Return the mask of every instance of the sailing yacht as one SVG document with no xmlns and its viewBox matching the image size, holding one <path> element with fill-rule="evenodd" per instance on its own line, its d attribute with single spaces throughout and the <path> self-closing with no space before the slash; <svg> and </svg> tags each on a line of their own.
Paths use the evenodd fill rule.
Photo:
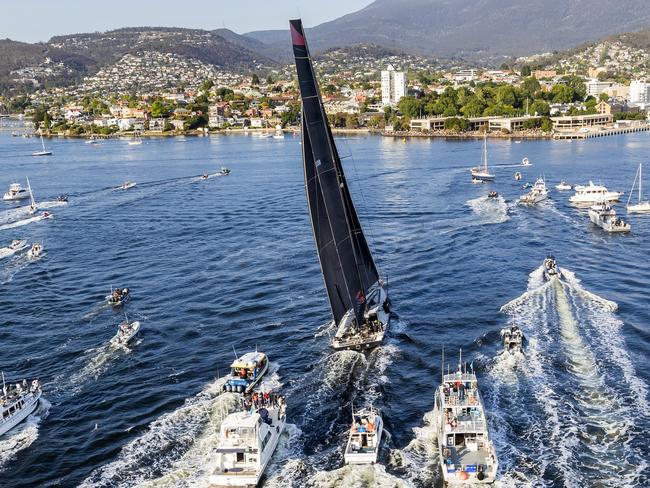
<svg viewBox="0 0 650 488">
<path fill-rule="evenodd" d="M 635 176 L 635 179 L 626 204 L 626 208 L 628 213 L 646 213 L 650 212 L 650 201 L 646 200 L 642 202 L 642 164 L 639 164 L 639 167 Z M 638 203 L 634 204 L 630 204 L 631 197 L 634 190 L 637 179 L 639 183 L 638 188 Z"/>
<path fill-rule="evenodd" d="M 473 182 L 477 182 L 494 181 L 495 176 L 488 171 L 487 156 L 487 131 L 484 134 L 484 140 L 482 156 L 481 166 L 471 168 L 471 176 Z"/>
<path fill-rule="evenodd" d="M 386 287 L 378 272 L 356 212 L 322 102 L 301 20 L 291 20 L 290 25 L 293 48 L 302 102 L 301 141 L 306 192 L 314 237 L 336 330 L 332 345 L 336 349 L 353 349 L 360 350 L 374 347 L 382 342 L 389 324 L 389 305 Z"/>
<path fill-rule="evenodd" d="M 140 135 L 138 131 L 134 131 L 132 140 L 127 143 L 130 145 L 140 145 L 142 144 L 142 140 Z"/>
<path fill-rule="evenodd" d="M 30 202 L 29 210 L 29 214 L 33 214 L 37 212 L 38 210 L 33 194 L 30 182 L 29 181 L 28 177 L 26 177 L 28 188 L 31 204 Z"/>
<path fill-rule="evenodd" d="M 44 140 L 42 135 L 41 133 L 40 137 L 42 145 L 42 150 L 40 151 L 36 151 L 31 154 L 34 156 L 47 156 L 52 155 L 52 152 L 45 149 Z"/>
</svg>

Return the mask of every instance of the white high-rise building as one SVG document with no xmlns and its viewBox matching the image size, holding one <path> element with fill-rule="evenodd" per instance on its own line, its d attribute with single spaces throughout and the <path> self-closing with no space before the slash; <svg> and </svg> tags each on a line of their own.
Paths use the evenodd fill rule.
<svg viewBox="0 0 650 488">
<path fill-rule="evenodd" d="M 389 64 L 386 69 L 381 71 L 382 104 L 385 106 L 388 105 L 395 105 L 400 99 L 406 95 L 407 90 L 406 73 L 401 71 L 396 71 L 394 67 Z"/>
<path fill-rule="evenodd" d="M 633 80 L 630 84 L 630 102 L 637 104 L 646 104 L 650 103 L 650 83 L 643 81 L 637 80 Z"/>
</svg>

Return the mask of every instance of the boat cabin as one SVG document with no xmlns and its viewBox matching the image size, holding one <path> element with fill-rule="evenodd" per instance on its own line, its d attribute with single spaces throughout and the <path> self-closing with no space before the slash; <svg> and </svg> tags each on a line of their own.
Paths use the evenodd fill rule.
<svg viewBox="0 0 650 488">
<path fill-rule="evenodd" d="M 383 429 L 383 424 L 382 419 L 378 411 L 371 407 L 353 413 L 353 420 L 344 457 L 346 463 L 353 464 L 364 464 L 376 462 Z"/>
<path fill-rule="evenodd" d="M 268 368 L 268 359 L 265 353 L 261 352 L 248 352 L 234 361 L 231 365 L 231 373 L 224 386 L 224 390 L 232 392 L 236 392 L 243 393 L 244 391 L 248 392 L 261 378 L 266 372 Z"/>
</svg>

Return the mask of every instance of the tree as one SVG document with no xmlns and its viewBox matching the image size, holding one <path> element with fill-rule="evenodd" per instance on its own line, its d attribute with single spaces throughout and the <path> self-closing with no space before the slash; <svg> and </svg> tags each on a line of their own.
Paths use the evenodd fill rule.
<svg viewBox="0 0 650 488">
<path fill-rule="evenodd" d="M 562 78 L 561 81 L 570 87 L 571 87 L 574 93 L 572 101 L 583 101 L 586 96 L 586 88 L 585 84 L 584 79 L 578 76 L 574 75 L 567 75 Z"/>
<path fill-rule="evenodd" d="M 534 77 L 528 77 L 523 80 L 521 84 L 521 89 L 523 98 L 534 98 L 534 96 L 541 88 L 539 81 Z"/>
<path fill-rule="evenodd" d="M 555 84 L 552 88 L 550 92 L 550 97 L 553 102 L 558 103 L 569 103 L 573 101 L 576 95 L 573 89 L 569 85 L 565 84 Z"/>
<path fill-rule="evenodd" d="M 259 85 L 260 82 L 259 77 L 256 73 L 254 73 L 252 74 L 251 83 L 253 85 Z"/>
<path fill-rule="evenodd" d="M 274 80 L 271 74 L 270 73 L 267 77 L 266 82 L 269 86 L 270 85 L 274 83 Z"/>
<path fill-rule="evenodd" d="M 526 77 L 531 76 L 531 67 L 528 65 L 523 65 L 521 68 L 521 75 L 522 77 Z"/>
<path fill-rule="evenodd" d="M 43 125 L 44 129 L 49 130 L 51 122 L 49 113 L 46 111 L 43 118 Z"/>
<path fill-rule="evenodd" d="M 543 116 L 550 116 L 550 107 L 548 103 L 543 100 L 539 99 L 534 101 L 529 106 L 529 113 L 536 115 Z"/>
<path fill-rule="evenodd" d="M 423 109 L 421 101 L 413 97 L 409 96 L 406 96 L 401 98 L 397 105 L 399 112 L 408 117 L 414 117 L 418 116 L 421 110 Z"/>
<path fill-rule="evenodd" d="M 214 86 L 214 84 L 212 80 L 207 79 L 203 81 L 199 87 L 199 90 L 206 93 Z"/>
<path fill-rule="evenodd" d="M 606 93 L 604 92 L 599 95 L 599 100 L 602 101 L 607 102 L 609 99 L 609 95 Z"/>
<path fill-rule="evenodd" d="M 541 122 L 540 127 L 542 131 L 547 132 L 551 132 L 552 130 L 552 122 L 550 118 L 546 117 L 544 117 Z"/>
</svg>

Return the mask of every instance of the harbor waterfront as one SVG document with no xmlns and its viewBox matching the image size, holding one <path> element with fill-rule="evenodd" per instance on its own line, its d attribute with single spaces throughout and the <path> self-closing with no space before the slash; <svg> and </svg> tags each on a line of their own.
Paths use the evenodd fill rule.
<svg viewBox="0 0 650 488">
<path fill-rule="evenodd" d="M 299 135 L 263 139 L 244 134 L 186 138 L 145 138 L 139 146 L 114 138 L 91 146 L 78 139 L 46 138 L 51 157 L 32 158 L 41 141 L 0 132 L 0 187 L 29 179 L 41 207 L 65 193 L 69 203 L 52 208 L 53 218 L 16 227 L 21 202 L 0 202 L 0 247 L 16 239 L 42 243 L 46 252 L 36 260 L 17 253 L 0 260 L 0 336 L 5 354 L 0 355 L 0 367 L 10 379 L 39 378 L 42 386 L 41 407 L 18 428 L 0 439 L 0 485 L 4 488 L 28 486 L 146 487 L 208 487 L 218 465 L 216 450 L 221 420 L 238 405 L 215 378 L 225 374 L 237 353 L 259 349 L 270 357 L 269 375 L 287 399 L 286 426 L 262 483 L 266 487 L 397 486 L 443 486 L 433 416 L 435 391 L 440 382 L 442 345 L 452 373 L 458 368 L 457 350 L 475 372 L 491 440 L 498 457 L 497 486 L 604 486 L 647 487 L 650 483 L 650 311 L 647 306 L 649 217 L 625 212 L 624 204 L 640 163 L 647 161 L 650 132 L 640 132 L 585 141 L 490 140 L 489 159 L 495 182 L 472 185 L 467 170 L 479 162 L 483 141 L 415 138 L 408 140 L 365 134 L 335 137 L 357 212 L 391 298 L 391 326 L 382 345 L 367 354 L 330 349 L 333 327 L 307 210 Z M 605 233 L 589 221 L 588 209 L 570 206 L 572 192 L 554 190 L 561 179 L 572 185 L 602 182 L 609 190 L 626 192 L 615 208 L 633 228 L 627 235 Z M 371 404 L 381 412 L 384 432 L 377 465 L 343 465 L 353 408 Z M 502 354 L 501 329 L 510 325 L 512 313 L 526 338 L 525 355 Z M 112 350 L 107 347 L 125 313 L 143 329 L 127 349 Z M 550 197 L 532 207 L 516 205 L 524 185 L 544 176 Z M 544 283 L 541 262 L 552 253 L 562 271 L 562 279 Z M 106 296 L 116 287 L 128 287 L 131 296 L 121 309 L 106 306 Z M 201 180 L 199 175 L 218 172 L 223 165 L 231 170 L 229 177 Z M 115 190 L 127 180 L 138 184 L 127 190 Z M 501 198 L 486 199 L 493 189 Z M 524 156 L 534 165 L 521 167 Z"/>
</svg>

